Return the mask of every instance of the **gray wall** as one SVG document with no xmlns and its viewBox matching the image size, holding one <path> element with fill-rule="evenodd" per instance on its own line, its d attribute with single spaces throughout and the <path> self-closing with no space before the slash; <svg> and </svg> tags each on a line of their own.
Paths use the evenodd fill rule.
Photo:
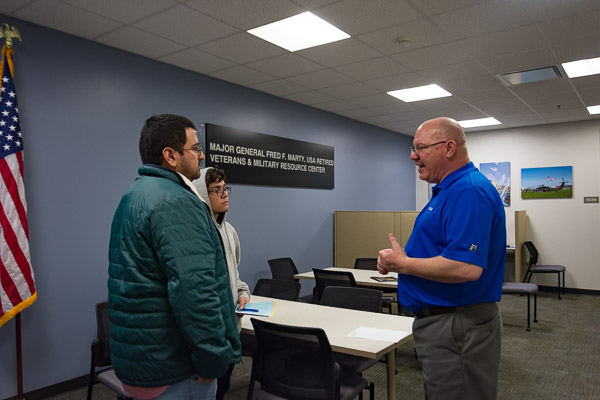
<svg viewBox="0 0 600 400">
<path fill-rule="evenodd" d="M 188 117 L 198 124 L 207 122 L 332 146 L 335 150 L 335 190 L 294 189 L 234 184 L 228 220 L 238 229 L 242 245 L 241 277 L 252 287 L 258 278 L 270 276 L 266 259 L 291 255 L 302 271 L 333 265 L 333 211 L 338 210 L 413 210 L 415 206 L 415 173 L 408 156 L 412 138 L 160 63 L 2 15 L 0 22 L 17 26 L 24 40 L 15 44 L 15 76 L 25 147 L 25 178 L 29 217 L 31 254 L 38 294 L 38 301 L 22 313 L 24 376 L 26 392 L 84 375 L 89 367 L 90 344 L 95 334 L 94 304 L 107 298 L 107 248 L 112 215 L 122 194 L 135 178 L 140 164 L 137 146 L 140 129 L 145 119 L 153 113 L 177 113 Z M 0 399 L 16 395 L 15 319 L 0 327 Z"/>
</svg>

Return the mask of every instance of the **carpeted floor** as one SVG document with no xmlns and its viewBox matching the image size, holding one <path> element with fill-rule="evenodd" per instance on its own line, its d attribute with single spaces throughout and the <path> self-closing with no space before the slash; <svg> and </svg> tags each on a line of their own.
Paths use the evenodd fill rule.
<svg viewBox="0 0 600 400">
<path fill-rule="evenodd" d="M 538 293 L 538 323 L 533 323 L 533 309 L 531 332 L 526 331 L 526 316 L 527 298 L 516 295 L 505 295 L 500 305 L 504 329 L 499 379 L 498 400 L 600 399 L 600 296 L 567 293 L 559 302 L 554 291 Z M 423 399 L 422 377 L 418 362 L 414 355 L 412 342 L 408 342 L 397 350 L 397 367 L 396 386 L 398 399 Z M 250 377 L 251 359 L 244 357 L 243 364 L 236 366 L 232 378 L 231 389 L 226 396 L 227 400 L 245 400 Z M 375 384 L 375 396 L 377 400 L 386 398 L 386 386 L 385 363 L 372 368 L 363 375 Z M 93 400 L 115 399 L 113 395 L 101 385 L 95 385 Z M 51 398 L 55 400 L 84 399 L 87 392 L 83 389 Z M 369 397 L 365 390 L 365 398 Z"/>
</svg>

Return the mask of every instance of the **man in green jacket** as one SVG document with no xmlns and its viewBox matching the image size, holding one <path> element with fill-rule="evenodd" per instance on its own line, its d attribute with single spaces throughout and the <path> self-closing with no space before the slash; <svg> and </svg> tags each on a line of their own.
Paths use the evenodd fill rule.
<svg viewBox="0 0 600 400">
<path fill-rule="evenodd" d="M 200 163 L 204 158 L 193 123 L 186 118 L 168 114 L 152 116 L 145 122 L 140 139 L 140 153 L 143 165 L 138 170 L 139 176 L 120 200 L 112 224 L 109 253 L 109 297 L 112 364 L 126 391 L 136 399 L 215 399 L 216 378 L 222 376 L 231 364 L 241 362 L 241 348 L 223 246 L 212 220 L 210 209 L 199 198 L 191 181 L 200 177 Z"/>
</svg>

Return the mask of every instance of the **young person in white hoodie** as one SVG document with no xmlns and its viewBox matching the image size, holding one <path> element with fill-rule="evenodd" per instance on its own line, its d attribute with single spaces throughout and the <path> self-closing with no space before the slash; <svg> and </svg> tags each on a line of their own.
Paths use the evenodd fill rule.
<svg viewBox="0 0 600 400">
<path fill-rule="evenodd" d="M 200 178 L 193 182 L 200 195 L 207 203 L 210 207 L 212 212 L 215 225 L 222 238 L 228 268 L 230 285 L 234 303 L 242 308 L 246 303 L 250 301 L 250 291 L 248 285 L 240 279 L 238 269 L 240 261 L 240 244 L 237 232 L 231 224 L 224 220 L 229 207 L 229 195 L 232 189 L 226 186 L 226 177 L 225 173 L 222 169 L 209 167 L 201 170 Z M 230 380 L 235 364 L 231 364 L 226 374 L 218 379 L 216 400 L 222 400 L 230 385 Z M 241 328 L 241 320 L 238 318 L 238 333 Z"/>
</svg>

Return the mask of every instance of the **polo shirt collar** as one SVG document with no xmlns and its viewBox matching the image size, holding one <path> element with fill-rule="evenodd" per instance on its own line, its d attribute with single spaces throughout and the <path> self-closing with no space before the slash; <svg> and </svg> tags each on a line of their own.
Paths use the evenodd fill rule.
<svg viewBox="0 0 600 400">
<path fill-rule="evenodd" d="M 470 162 L 456 170 L 451 173 L 447 176 L 438 184 L 432 188 L 432 195 L 436 196 L 439 190 L 446 189 L 452 185 L 455 181 L 475 168 L 472 162 Z"/>
</svg>

